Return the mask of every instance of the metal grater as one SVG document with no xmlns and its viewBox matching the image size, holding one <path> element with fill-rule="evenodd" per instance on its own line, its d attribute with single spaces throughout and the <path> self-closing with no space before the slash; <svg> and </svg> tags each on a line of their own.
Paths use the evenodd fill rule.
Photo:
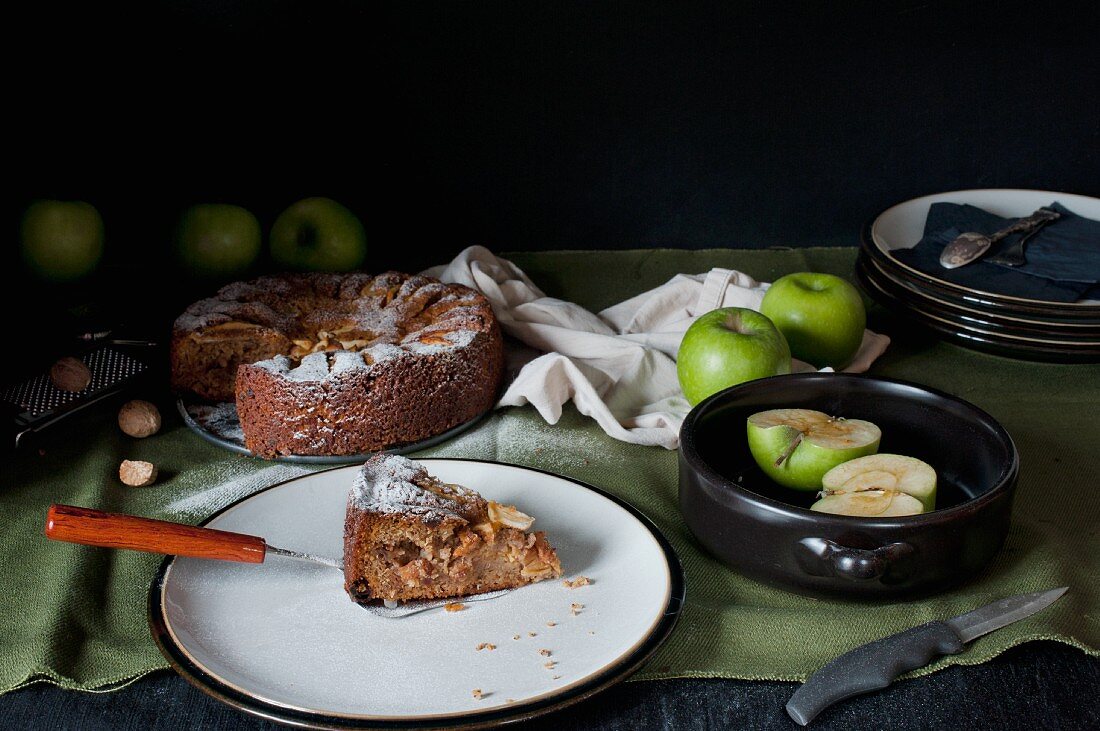
<svg viewBox="0 0 1100 731">
<path fill-rule="evenodd" d="M 149 368 L 145 363 L 109 346 L 102 346 L 83 355 L 81 359 L 91 372 L 92 378 L 89 386 L 78 392 L 68 392 L 57 388 L 50 379 L 48 373 L 43 373 L 18 384 L 0 389 L 0 400 L 14 406 L 16 430 L 15 443 L 17 447 L 26 434 L 37 431 L 104 398 L 119 392 L 129 381 Z"/>
</svg>

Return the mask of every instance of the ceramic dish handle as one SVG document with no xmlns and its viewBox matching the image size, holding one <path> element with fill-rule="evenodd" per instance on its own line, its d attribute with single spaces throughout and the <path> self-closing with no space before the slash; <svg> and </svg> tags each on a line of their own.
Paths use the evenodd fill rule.
<svg viewBox="0 0 1100 731">
<path fill-rule="evenodd" d="M 267 546 L 263 538 L 248 535 L 121 514 L 108 513 L 82 507 L 54 504 L 48 510 L 45 534 L 49 539 L 92 546 L 126 549 L 182 556 L 250 563 L 263 563 Z"/>
<path fill-rule="evenodd" d="M 805 572 L 817 576 L 837 576 L 856 581 L 868 581 L 880 578 L 914 553 L 915 549 L 907 543 L 898 542 L 872 549 L 864 549 L 847 547 L 827 539 L 814 537 L 801 539 L 798 544 L 797 557 L 800 565 Z"/>
</svg>

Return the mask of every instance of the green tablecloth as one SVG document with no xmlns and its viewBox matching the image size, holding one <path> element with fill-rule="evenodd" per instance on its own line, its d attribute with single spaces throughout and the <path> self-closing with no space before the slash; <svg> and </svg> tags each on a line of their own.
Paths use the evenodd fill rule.
<svg viewBox="0 0 1100 731">
<path fill-rule="evenodd" d="M 671 540 L 687 569 L 688 600 L 674 636 L 636 678 L 715 677 L 750 679 L 799 679 L 850 647 L 931 619 L 951 616 L 1006 595 L 1069 584 L 1071 591 L 1047 611 L 977 640 L 967 652 L 937 661 L 918 675 L 952 664 L 981 663 L 1010 647 L 1032 639 L 1057 639 L 1096 655 L 1100 650 L 1100 450 L 1100 366 L 1032 364 L 979 354 L 939 342 L 873 309 L 871 325 L 896 337 L 873 373 L 924 383 L 966 398 L 997 417 L 1012 434 L 1022 454 L 1022 473 L 1009 540 L 993 565 L 961 589 L 922 601 L 872 605 L 813 600 L 763 586 L 731 572 L 700 549 L 681 522 L 676 505 L 676 453 L 616 442 L 570 408 L 556 426 L 546 425 L 530 407 L 499 410 L 468 434 L 420 455 L 479 457 L 534 466 L 582 479 L 624 498 L 650 516 Z M 166 394 L 150 394 L 161 402 L 166 419 L 160 435 L 133 441 L 118 431 L 112 409 L 98 409 L 56 428 L 39 450 L 21 453 L 5 465 L 0 501 L 4 526 L 0 542 L 0 693 L 42 679 L 73 689 L 107 690 L 166 664 L 151 641 L 145 619 L 145 597 L 160 556 L 51 543 L 41 535 L 47 505 L 58 502 L 196 523 L 222 506 L 297 469 L 230 454 L 199 439 L 175 417 Z M 511 256 L 547 293 L 599 309 L 663 282 L 678 272 L 703 272 L 714 266 L 738 268 L 763 281 L 797 269 L 850 275 L 855 254 L 850 248 L 791 251 L 664 251 L 523 253 Z M 121 458 L 146 459 L 160 466 L 161 481 L 146 490 L 123 487 L 116 478 Z"/>
</svg>

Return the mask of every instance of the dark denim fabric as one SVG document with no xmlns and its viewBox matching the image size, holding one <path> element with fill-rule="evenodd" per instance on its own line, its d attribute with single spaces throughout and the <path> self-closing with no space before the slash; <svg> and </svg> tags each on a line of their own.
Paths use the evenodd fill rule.
<svg viewBox="0 0 1100 731">
<path fill-rule="evenodd" d="M 814 731 L 866 729 L 1100 729 L 1100 661 L 1068 646 L 1050 642 L 1032 642 L 1016 648 L 986 664 L 970 667 L 952 667 L 924 678 L 896 683 L 881 693 L 854 698 L 827 711 L 810 726 Z M 525 725 L 533 729 L 624 731 L 644 729 L 796 729 L 782 708 L 797 685 L 783 682 L 714 680 L 670 680 L 620 684 L 580 705 Z M 113 693 L 93 694 L 63 691 L 43 683 L 0 697 L 0 726 L 6 729 L 78 729 L 90 731 L 221 731 L 229 729 L 277 729 L 277 725 L 243 714 L 212 699 L 174 675 L 160 672 Z"/>
</svg>

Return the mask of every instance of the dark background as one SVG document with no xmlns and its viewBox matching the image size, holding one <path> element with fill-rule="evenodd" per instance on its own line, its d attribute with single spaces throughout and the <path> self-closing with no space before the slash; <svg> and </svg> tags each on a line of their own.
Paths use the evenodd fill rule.
<svg viewBox="0 0 1100 731">
<path fill-rule="evenodd" d="M 167 252 L 179 212 L 194 202 L 233 202 L 252 209 L 266 229 L 281 209 L 301 197 L 325 194 L 342 202 L 362 217 L 369 239 L 368 269 L 418 270 L 475 243 L 498 249 L 855 245 L 860 227 L 887 205 L 922 194 L 970 187 L 1030 187 L 1100 195 L 1100 4 L 906 1 L 760 2 L 245 2 L 241 0 L 154 0 L 130 5 L 40 3 L 8 17 L 3 38 L 8 67 L 5 171 L 10 185 L 0 304 L 20 333 L 43 333 L 55 321 L 76 329 L 97 318 L 159 332 L 185 304 L 213 287 L 177 275 Z M 1098 663 L 1065 646 L 1029 645 L 981 668 L 950 670 L 856 702 L 825 723 L 929 727 L 960 722 L 969 727 L 1085 728 L 1097 722 Z M 2 697 L 0 709 L 19 726 L 138 728 L 159 715 L 160 727 L 234 725 L 243 718 L 190 690 L 181 680 L 161 676 L 116 694 L 95 697 L 37 687 Z M 588 705 L 589 723 L 607 725 L 787 727 L 779 708 L 793 688 L 789 684 L 681 681 L 626 687 Z M 89 282 L 69 287 L 46 286 L 24 276 L 18 260 L 18 221 L 23 207 L 34 198 L 84 199 L 96 205 L 105 217 L 108 243 L 104 266 Z"/>
<path fill-rule="evenodd" d="M 8 26 L 15 55 L 11 178 L 23 197 L 85 198 L 100 208 L 106 220 L 110 261 L 142 266 L 164 251 L 179 212 L 192 202 L 234 202 L 254 210 L 266 228 L 282 208 L 305 195 L 329 195 L 353 209 L 365 222 L 371 247 L 368 268 L 419 269 L 476 242 L 497 250 L 564 248 L 749 247 L 854 244 L 860 225 L 888 205 L 920 194 L 969 187 L 1032 187 L 1100 195 L 1100 23 L 1097 4 L 902 1 L 666 3 L 638 2 L 247 2 L 240 0 L 156 0 L 122 9 L 91 2 L 75 9 L 42 2 L 24 22 Z"/>
</svg>

